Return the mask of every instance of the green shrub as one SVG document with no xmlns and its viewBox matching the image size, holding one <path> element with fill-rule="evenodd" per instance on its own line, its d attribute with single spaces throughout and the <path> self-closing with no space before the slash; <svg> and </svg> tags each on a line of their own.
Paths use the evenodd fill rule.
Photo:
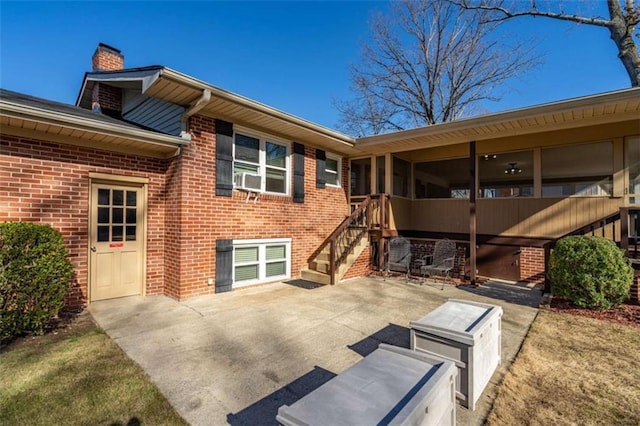
<svg viewBox="0 0 640 426">
<path fill-rule="evenodd" d="M 633 278 L 633 270 L 628 259 L 624 258 L 623 251 L 616 246 L 614 242 L 601 237 L 581 236 L 569 236 L 558 241 L 551 255 L 550 262 L 549 277 L 552 283 L 554 294 L 567 298 L 579 307 L 594 309 L 606 309 L 619 304 L 628 298 L 630 288 Z"/>
<path fill-rule="evenodd" d="M 49 226 L 20 222 L 0 223 L 0 343 L 22 334 L 41 334 L 62 308 L 74 271 L 60 233 Z"/>
</svg>

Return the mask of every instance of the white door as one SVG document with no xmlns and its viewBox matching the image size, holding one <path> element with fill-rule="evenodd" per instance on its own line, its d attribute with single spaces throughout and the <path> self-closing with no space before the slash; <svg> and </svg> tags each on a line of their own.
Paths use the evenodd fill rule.
<svg viewBox="0 0 640 426">
<path fill-rule="evenodd" d="M 143 276 L 143 235 L 143 228 L 146 210 L 143 187 L 133 186 L 92 183 L 91 188 L 90 253 L 89 275 L 90 279 L 90 300 L 94 301 L 112 298 L 142 294 Z"/>
</svg>

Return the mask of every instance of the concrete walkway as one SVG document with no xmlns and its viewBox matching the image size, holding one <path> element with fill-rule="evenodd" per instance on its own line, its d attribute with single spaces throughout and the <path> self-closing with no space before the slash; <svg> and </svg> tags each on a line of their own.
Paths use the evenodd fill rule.
<svg viewBox="0 0 640 426">
<path fill-rule="evenodd" d="M 513 360 L 536 314 L 540 293 L 538 289 L 491 282 L 477 289 L 422 285 L 397 279 L 365 278 L 351 280 L 336 286 L 305 286 L 303 282 L 274 284 L 179 302 L 163 296 L 131 297 L 93 303 L 89 309 L 95 320 L 128 355 L 144 369 L 181 416 L 194 425 L 247 425 L 274 424 L 278 407 L 284 404 L 290 405 L 375 350 L 380 342 L 409 347 L 409 321 L 420 318 L 451 297 L 502 305 L 504 312 L 502 324 L 503 363 L 484 392 L 474 413 L 458 405 L 458 425 L 482 424 L 496 395 L 497 385 Z"/>
</svg>

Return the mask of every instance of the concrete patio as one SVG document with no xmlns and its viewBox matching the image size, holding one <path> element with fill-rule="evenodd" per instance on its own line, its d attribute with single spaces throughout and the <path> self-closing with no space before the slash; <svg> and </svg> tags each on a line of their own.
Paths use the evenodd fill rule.
<svg viewBox="0 0 640 426">
<path fill-rule="evenodd" d="M 381 342 L 409 347 L 409 321 L 419 319 L 451 297 L 501 305 L 504 311 L 502 323 L 502 364 L 481 397 L 474 413 L 458 405 L 458 425 L 482 425 L 504 374 L 515 357 L 537 311 L 541 291 L 527 287 L 490 282 L 476 289 L 462 287 L 422 285 L 401 279 L 364 278 L 351 280 L 336 286 L 317 287 L 302 281 L 279 283 L 179 302 L 163 296 L 131 297 L 93 303 L 89 309 L 95 320 L 128 355 L 145 370 L 181 416 L 194 425 L 230 424 L 235 425 L 274 424 L 278 406 L 291 404 L 372 352 Z"/>
</svg>

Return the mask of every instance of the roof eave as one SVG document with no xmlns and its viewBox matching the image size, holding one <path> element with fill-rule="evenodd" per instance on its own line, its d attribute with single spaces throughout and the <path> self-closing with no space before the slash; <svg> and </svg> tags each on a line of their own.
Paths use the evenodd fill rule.
<svg viewBox="0 0 640 426">
<path fill-rule="evenodd" d="M 591 106 L 604 106 L 608 104 L 636 100 L 640 97 L 640 88 L 632 88 L 560 101 L 491 114 L 478 116 L 430 126 L 361 138 L 356 139 L 356 148 L 364 149 L 380 145 L 439 134 L 458 132 L 481 126 L 488 126 L 518 120 L 526 120 L 543 114 L 568 112 Z"/>
<path fill-rule="evenodd" d="M 114 123 L 108 123 L 101 121 L 88 119 L 85 117 L 78 117 L 61 112 L 56 112 L 43 109 L 0 100 L 0 114 L 14 118 L 52 125 L 62 126 L 77 130 L 110 136 L 122 137 L 147 144 L 165 148 L 173 148 L 177 149 L 190 143 L 188 140 L 173 136 L 157 133 L 142 129 L 138 129 L 131 127 Z"/>
<path fill-rule="evenodd" d="M 185 85 L 190 86 L 199 90 L 210 90 L 213 98 L 215 97 L 223 99 L 243 107 L 251 109 L 285 121 L 308 130 L 322 135 L 342 144 L 348 149 L 354 147 L 356 140 L 349 136 L 285 112 L 234 93 L 217 87 L 174 70 L 165 67 L 161 72 L 161 76 Z"/>
</svg>

